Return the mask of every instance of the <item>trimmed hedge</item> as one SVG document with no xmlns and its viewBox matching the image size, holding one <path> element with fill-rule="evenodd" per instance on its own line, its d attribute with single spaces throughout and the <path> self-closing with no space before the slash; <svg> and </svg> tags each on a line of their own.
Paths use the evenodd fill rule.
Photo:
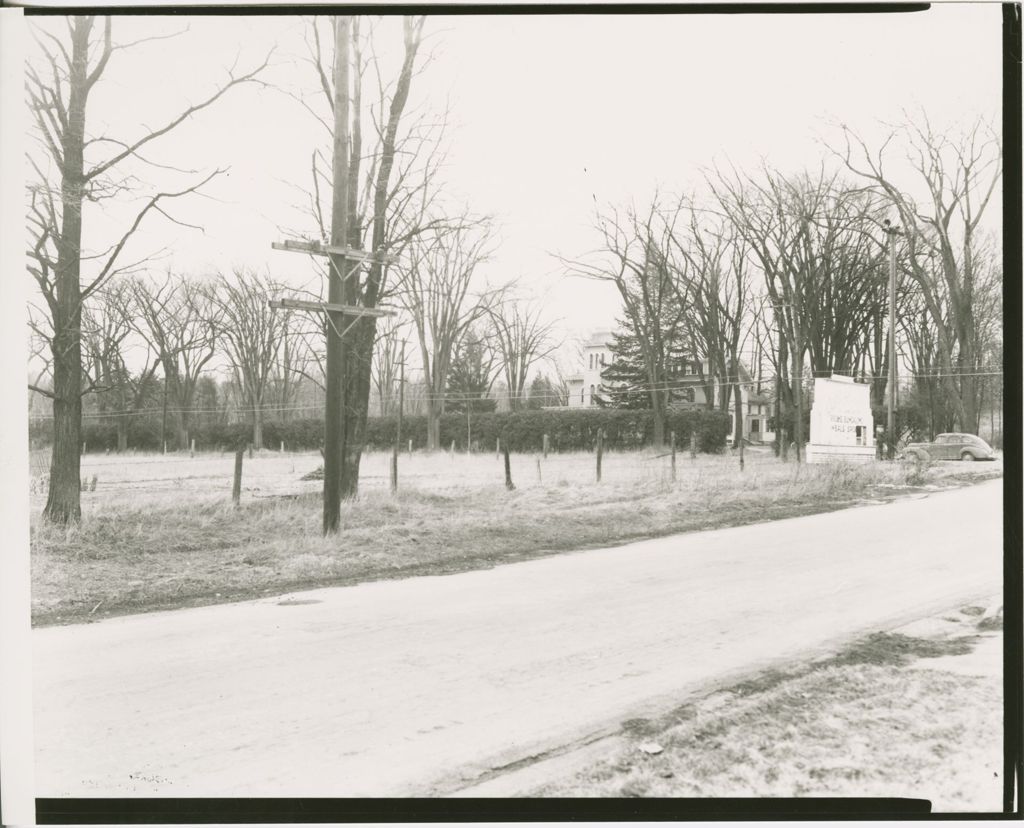
<svg viewBox="0 0 1024 828">
<path fill-rule="evenodd" d="M 650 410 L 582 409 L 540 410 L 471 414 L 470 423 L 473 449 L 492 451 L 498 438 L 513 452 L 541 451 L 545 433 L 552 451 L 593 450 L 599 428 L 605 430 L 605 448 L 624 450 L 652 445 L 653 419 Z M 673 430 L 680 450 L 688 447 L 691 433 L 696 433 L 700 452 L 713 453 L 724 450 L 730 427 L 729 417 L 722 412 L 693 409 L 670 413 L 666 419 L 666 441 Z M 264 447 L 275 450 L 283 440 L 287 450 L 315 450 L 322 445 L 325 424 L 319 418 L 264 422 Z M 243 423 L 200 425 L 189 431 L 199 451 L 228 450 L 251 441 L 252 425 Z M 128 446 L 130 450 L 157 451 L 161 450 L 159 422 L 137 417 L 128 428 Z M 367 449 L 388 450 L 393 444 L 397 422 L 395 417 L 370 417 L 366 424 L 365 442 Z M 88 451 L 116 451 L 117 431 L 113 424 L 86 423 L 82 428 Z M 467 420 L 466 414 L 446 414 L 440 420 L 441 447 L 448 448 L 454 440 L 457 450 L 466 450 Z M 416 449 L 426 446 L 427 417 L 421 415 L 403 417 L 402 446 L 411 438 Z M 50 422 L 32 423 L 29 434 L 34 444 L 50 444 Z"/>
<path fill-rule="evenodd" d="M 491 450 L 499 438 L 513 452 L 541 451 L 543 444 L 543 435 L 548 433 L 551 451 L 593 450 L 598 430 L 605 430 L 605 447 L 611 449 L 633 449 L 651 445 L 653 438 L 653 417 L 649 410 L 618 410 L 588 408 L 557 410 L 529 410 L 471 415 L 469 429 L 474 449 Z M 724 450 L 731 423 L 724 413 L 695 409 L 669 414 L 666 420 L 666 441 L 671 431 L 675 431 L 678 447 L 688 446 L 691 432 L 696 432 L 699 451 L 718 452 Z M 457 450 L 466 450 L 467 416 L 445 414 L 440 421 L 440 444 L 445 449 L 454 441 Z M 367 423 L 366 442 L 368 447 L 386 449 L 394 443 L 396 418 L 371 418 Z M 403 418 L 403 441 L 413 438 L 414 447 L 426 445 L 427 424 L 425 416 Z"/>
</svg>

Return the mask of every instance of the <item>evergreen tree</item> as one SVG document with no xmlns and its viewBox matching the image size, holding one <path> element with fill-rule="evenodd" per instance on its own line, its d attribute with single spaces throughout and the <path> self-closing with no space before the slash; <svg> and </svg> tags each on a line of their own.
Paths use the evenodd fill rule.
<svg viewBox="0 0 1024 828">
<path fill-rule="evenodd" d="M 561 401 L 557 390 L 549 378 L 543 374 L 539 374 L 530 385 L 528 398 L 526 402 L 526 408 L 530 410 L 537 410 L 547 407 L 560 405 Z"/>
<path fill-rule="evenodd" d="M 494 355 L 488 347 L 483 337 L 473 330 L 469 330 L 462 339 L 457 347 L 450 366 L 446 386 L 445 410 L 450 413 L 465 413 L 468 409 L 475 413 L 493 412 L 496 407 L 496 401 L 488 395 L 497 374 Z"/>
<path fill-rule="evenodd" d="M 649 374 L 638 339 L 624 323 L 620 322 L 621 332 L 614 332 L 610 348 L 613 360 L 601 373 L 602 382 L 594 401 L 600 406 L 634 410 L 651 408 L 651 399 Z M 692 400 L 691 392 L 684 388 L 674 388 L 684 375 L 684 366 L 693 359 L 687 357 L 687 350 L 682 341 L 674 341 L 666 345 L 666 353 L 660 357 L 663 362 L 664 383 L 668 390 L 667 403 Z"/>
</svg>

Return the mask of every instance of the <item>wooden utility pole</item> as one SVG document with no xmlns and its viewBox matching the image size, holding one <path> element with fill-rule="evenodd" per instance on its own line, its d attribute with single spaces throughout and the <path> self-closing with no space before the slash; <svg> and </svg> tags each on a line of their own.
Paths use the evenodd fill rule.
<svg viewBox="0 0 1024 828">
<path fill-rule="evenodd" d="M 232 493 L 232 501 L 236 507 L 240 504 L 241 484 L 244 453 L 244 449 L 239 446 L 235 453 Z"/>
<path fill-rule="evenodd" d="M 506 489 L 510 491 L 516 489 L 512 481 L 510 465 L 510 458 L 507 443 L 503 448 L 504 472 Z"/>
<path fill-rule="evenodd" d="M 671 454 L 671 478 L 672 482 L 675 482 L 677 477 L 676 462 L 676 435 L 674 430 L 670 432 Z"/>
<path fill-rule="evenodd" d="M 338 532 L 340 519 L 341 477 L 345 447 L 345 352 L 343 332 L 344 315 L 338 311 L 326 310 L 326 391 L 323 514 L 323 534 Z M 333 76 L 334 99 L 333 184 L 330 246 L 343 250 L 347 247 L 349 155 L 349 45 L 351 33 L 351 16 L 338 16 L 334 18 L 335 56 Z M 346 301 L 350 296 L 347 261 L 344 252 L 330 252 L 328 259 L 328 302 L 332 304 L 352 304 Z"/>
</svg>

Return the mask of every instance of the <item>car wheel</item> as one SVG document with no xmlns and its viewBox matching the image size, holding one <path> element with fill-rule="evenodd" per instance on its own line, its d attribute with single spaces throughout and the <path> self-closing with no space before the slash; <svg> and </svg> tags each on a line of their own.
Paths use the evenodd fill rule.
<svg viewBox="0 0 1024 828">
<path fill-rule="evenodd" d="M 970 451 L 966 451 L 961 454 L 961 460 L 967 462 L 974 461 L 976 458 Z"/>
</svg>

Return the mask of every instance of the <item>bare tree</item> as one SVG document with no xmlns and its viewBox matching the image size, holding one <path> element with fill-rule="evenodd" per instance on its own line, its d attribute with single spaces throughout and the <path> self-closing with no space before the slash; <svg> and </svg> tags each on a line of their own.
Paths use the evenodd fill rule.
<svg viewBox="0 0 1024 828">
<path fill-rule="evenodd" d="M 525 406 L 526 379 L 532 366 L 551 355 L 562 343 L 554 338 L 554 323 L 543 321 L 540 307 L 533 303 L 509 300 L 496 305 L 490 312 L 491 337 L 495 344 L 495 349 L 500 358 L 507 389 L 510 411 Z"/>
<path fill-rule="evenodd" d="M 379 24 L 368 18 L 352 18 L 351 112 L 348 193 L 348 246 L 372 253 L 364 269 L 355 272 L 347 287 L 349 300 L 371 308 L 394 298 L 394 283 L 390 276 L 392 263 L 415 238 L 430 229 L 446 226 L 444 218 L 427 219 L 427 211 L 437 191 L 436 175 L 444 159 L 439 149 L 445 120 L 425 111 L 412 111 L 409 103 L 413 80 L 432 58 L 423 52 L 425 16 L 414 16 L 401 19 L 403 49 L 397 76 L 386 81 L 377 51 Z M 361 317 L 344 330 L 346 375 L 341 491 L 344 498 L 357 494 L 359 469 L 372 384 L 372 369 L 377 323 L 374 317 Z M 320 28 L 327 19 L 316 17 L 307 26 L 308 59 L 318 81 L 317 98 L 302 103 L 324 127 L 327 137 L 334 137 L 331 117 L 335 92 L 332 79 L 333 41 Z M 328 236 L 331 170 L 326 151 L 315 150 L 311 159 L 312 191 L 309 195 L 310 211 L 319 238 Z"/>
<path fill-rule="evenodd" d="M 487 314 L 499 295 L 490 290 L 473 297 L 469 291 L 476 268 L 486 258 L 490 237 L 488 224 L 481 219 L 474 228 L 438 231 L 417 238 L 410 247 L 410 254 L 401 265 L 400 299 L 411 319 L 416 333 L 422 362 L 423 380 L 427 390 L 426 400 L 428 449 L 438 449 L 440 441 L 440 418 L 445 410 L 445 392 L 449 368 L 455 348 L 468 328 Z"/>
<path fill-rule="evenodd" d="M 154 128 L 124 140 L 105 135 L 89 136 L 87 129 L 87 109 L 92 90 L 107 75 L 117 53 L 152 38 L 125 44 L 114 44 L 112 19 L 88 15 L 63 18 L 64 27 L 39 24 L 34 32 L 40 56 L 27 69 L 28 99 L 41 152 L 31 152 L 28 160 L 36 178 L 30 186 L 28 220 L 31 237 L 27 266 L 43 295 L 49 315 L 53 361 L 53 390 L 54 438 L 48 500 L 43 514 L 53 521 L 64 523 L 80 518 L 80 446 L 83 385 L 81 343 L 82 302 L 114 274 L 127 268 L 121 257 L 128 242 L 151 212 L 173 219 L 167 211 L 167 203 L 195 192 L 220 172 L 216 171 L 177 189 L 148 194 L 121 236 L 100 252 L 86 253 L 83 247 L 83 207 L 141 190 L 137 180 L 120 169 L 127 160 L 148 163 L 140 152 L 239 85 L 256 81 L 266 62 L 246 73 L 230 75 L 213 93 Z M 83 286 L 83 262 L 88 272 Z"/>
<path fill-rule="evenodd" d="M 781 381 L 778 387 L 793 441 L 800 447 L 803 442 L 803 388 L 807 356 L 812 374 L 853 373 L 860 358 L 868 352 L 883 363 L 875 366 L 874 376 L 884 375 L 889 355 L 881 351 L 886 286 L 885 242 L 880 231 L 878 200 L 843 184 L 822 166 L 815 174 L 785 175 L 762 166 L 759 176 L 719 173 L 707 180 L 715 198 L 763 274 L 767 302 L 773 310 L 778 354 L 774 359 Z"/>
<path fill-rule="evenodd" d="M 207 285 L 196 279 L 178 276 L 168 271 L 160 282 L 141 279 L 132 280 L 132 289 L 136 311 L 132 325 L 158 355 L 164 378 L 164 411 L 161 441 L 166 440 L 168 403 L 173 402 L 177 434 L 176 445 L 180 450 L 188 446 L 190 421 L 197 384 L 204 368 L 215 356 L 218 340 L 218 331 L 215 321 L 220 311 L 215 305 Z"/>
<path fill-rule="evenodd" d="M 230 278 L 220 273 L 217 280 L 207 288 L 207 294 L 216 310 L 214 317 L 214 330 L 228 359 L 243 407 L 252 416 L 252 445 L 257 449 L 263 448 L 264 409 L 283 347 L 288 340 L 289 311 L 274 311 L 267 303 L 281 291 L 282 286 L 267 277 L 249 269 L 236 268 Z"/>
<path fill-rule="evenodd" d="M 143 341 L 140 348 L 132 346 L 130 339 L 134 331 L 132 321 L 135 314 L 134 294 L 130 282 L 125 279 L 112 279 L 93 293 L 83 309 L 83 371 L 99 400 L 100 413 L 110 410 L 116 426 L 118 453 L 128 449 L 128 431 L 130 419 L 138 413 L 155 390 L 155 371 L 160 363 L 150 345 Z M 132 355 L 132 351 L 142 350 L 141 358 Z M 132 361 L 137 368 L 133 371 L 128 365 Z"/>
<path fill-rule="evenodd" d="M 978 252 L 980 225 L 1002 174 L 1002 150 L 996 130 L 983 120 L 976 121 L 959 136 L 937 133 L 923 113 L 919 121 L 893 130 L 874 152 L 849 127 L 842 126 L 843 143 L 836 153 L 848 169 L 865 179 L 876 192 L 884 195 L 897 210 L 904 237 L 909 274 L 919 291 L 938 333 L 938 355 L 944 378 L 944 388 L 954 405 L 961 429 L 976 431 L 978 419 L 978 377 L 982 356 L 978 345 L 977 293 L 980 270 Z M 913 172 L 900 182 L 886 169 L 886 152 L 902 139 Z M 917 199 L 911 194 L 914 188 L 921 188 L 923 198 Z"/>
<path fill-rule="evenodd" d="M 684 208 L 687 224 L 672 236 L 681 256 L 690 266 L 680 271 L 676 286 L 687 320 L 687 327 L 696 346 L 695 352 L 707 358 L 711 376 L 705 378 L 706 398 L 709 407 L 714 404 L 713 391 L 718 390 L 718 406 L 723 412 L 728 410 L 729 396 L 733 395 L 734 413 L 734 441 L 742 439 L 741 372 L 740 355 L 750 331 L 751 282 L 747 246 L 742 236 L 725 218 L 708 215 L 692 206 Z"/>
<path fill-rule="evenodd" d="M 623 213 L 613 208 L 598 216 L 596 224 L 601 241 L 600 250 L 593 260 L 567 262 L 570 274 L 613 283 L 622 299 L 626 327 L 638 345 L 646 375 L 652 413 L 654 446 L 664 446 L 665 425 L 673 365 L 677 362 L 677 348 L 684 335 L 686 313 L 676 290 L 680 270 L 686 267 L 686 261 L 678 259 L 673 237 L 680 214 L 678 209 L 664 209 L 656 195 L 647 210 L 641 214 L 631 207 Z"/>
<path fill-rule="evenodd" d="M 312 359 L 306 340 L 301 334 L 303 323 L 310 320 L 310 316 L 305 314 L 285 313 L 283 317 L 280 346 L 271 374 L 267 396 L 282 421 L 289 419 L 297 402 L 302 380 L 306 373 L 306 368 Z M 323 339 L 322 333 L 320 337 L 321 343 Z"/>
<path fill-rule="evenodd" d="M 391 316 L 377 332 L 377 340 L 373 358 L 373 381 L 378 396 L 381 416 L 387 416 L 397 412 L 397 402 L 396 385 L 401 361 L 404 357 L 404 323 Z"/>
</svg>

